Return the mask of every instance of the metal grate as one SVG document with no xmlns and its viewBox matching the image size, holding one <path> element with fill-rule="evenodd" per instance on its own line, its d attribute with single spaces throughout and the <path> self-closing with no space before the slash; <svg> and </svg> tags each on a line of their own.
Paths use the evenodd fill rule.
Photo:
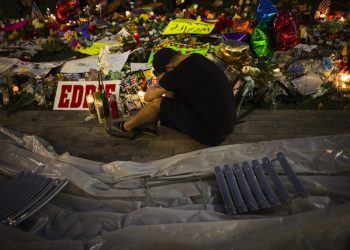
<svg viewBox="0 0 350 250">
<path fill-rule="evenodd" d="M 11 226 L 15 226 L 37 211 L 39 209 L 47 203 L 69 182 L 67 181 L 54 179 L 42 176 L 29 172 L 22 172 L 0 188 L 0 222 Z"/>
<path fill-rule="evenodd" d="M 227 213 L 230 214 L 245 213 L 243 212 L 253 211 L 279 205 L 291 202 L 291 197 L 275 170 L 274 162 L 279 162 L 279 163 L 292 184 L 298 196 L 304 198 L 308 196 L 308 194 L 290 166 L 283 153 L 277 153 L 276 159 L 271 160 L 266 157 L 262 159 L 262 164 L 257 160 L 253 160 L 251 164 L 247 161 L 243 162 L 241 166 L 236 163 L 232 165 L 224 165 L 224 167 L 215 166 L 215 173 L 222 199 Z M 268 180 L 268 176 L 271 178 L 272 186 Z"/>
</svg>

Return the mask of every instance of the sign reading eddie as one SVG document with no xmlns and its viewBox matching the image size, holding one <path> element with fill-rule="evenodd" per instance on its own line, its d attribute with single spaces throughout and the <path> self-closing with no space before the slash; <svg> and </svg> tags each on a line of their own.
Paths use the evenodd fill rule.
<svg viewBox="0 0 350 250">
<path fill-rule="evenodd" d="M 98 86 L 98 81 L 59 81 L 57 87 L 54 105 L 53 110 L 83 110 L 88 108 L 86 100 L 86 96 L 95 92 Z M 119 85 L 120 81 L 115 80 L 111 81 L 103 81 L 104 88 L 108 98 L 110 94 L 114 94 L 119 98 Z"/>
</svg>

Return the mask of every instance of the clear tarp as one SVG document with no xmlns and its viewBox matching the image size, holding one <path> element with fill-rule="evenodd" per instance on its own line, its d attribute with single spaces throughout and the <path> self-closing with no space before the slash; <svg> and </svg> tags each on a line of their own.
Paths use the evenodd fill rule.
<svg viewBox="0 0 350 250">
<path fill-rule="evenodd" d="M 43 139 L 18 133 L 0 126 L 0 183 L 23 170 L 31 171 L 42 175 L 69 180 L 69 185 L 48 204 L 16 228 L 11 228 L 0 224 L 0 233 L 5 249 L 256 249 L 348 249 L 350 240 L 350 134 L 273 141 L 215 147 L 178 155 L 164 159 L 145 163 L 125 161 L 116 161 L 109 163 L 96 162 L 72 156 L 68 153 L 60 155 Z M 310 195 L 305 200 L 294 196 L 290 204 L 279 206 L 238 215 L 225 215 L 224 209 L 214 175 L 214 167 L 256 159 L 260 160 L 264 157 L 275 158 L 277 152 L 283 152 L 288 161 Z M 295 195 L 294 189 L 282 170 L 277 167 L 280 177 L 290 193 Z"/>
</svg>

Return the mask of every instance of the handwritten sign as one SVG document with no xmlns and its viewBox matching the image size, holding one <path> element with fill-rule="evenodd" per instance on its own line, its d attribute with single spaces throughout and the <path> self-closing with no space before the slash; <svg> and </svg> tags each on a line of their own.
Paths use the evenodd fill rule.
<svg viewBox="0 0 350 250">
<path fill-rule="evenodd" d="M 98 86 L 98 81 L 90 81 L 86 82 L 82 81 L 59 81 L 58 84 L 55 99 L 53 110 L 83 110 L 88 109 L 86 100 L 86 96 L 95 92 Z M 115 94 L 118 99 L 119 95 L 119 86 L 120 81 L 113 80 L 115 81 L 104 81 L 104 88 L 106 92 L 107 98 L 111 94 Z"/>
<path fill-rule="evenodd" d="M 199 53 L 197 54 L 207 55 L 210 45 L 209 43 L 203 44 L 197 44 L 199 45 L 192 44 L 192 45 L 174 42 L 172 42 L 166 41 L 166 42 L 158 44 L 159 45 L 154 46 L 151 52 L 148 60 L 148 64 L 152 64 L 153 59 L 154 55 L 159 49 L 164 48 L 171 48 L 186 55 L 186 54 Z"/>
<path fill-rule="evenodd" d="M 69 61 L 64 64 L 61 70 L 62 73 L 83 73 L 87 72 L 91 69 L 97 69 L 98 61 L 98 57 L 97 55 L 93 55 L 85 58 L 74 60 Z M 109 70 L 116 71 L 121 71 L 121 70 L 126 62 L 130 53 L 130 51 L 129 51 L 122 53 L 108 54 L 105 59 L 107 64 L 108 64 Z"/>
<path fill-rule="evenodd" d="M 169 22 L 169 23 L 162 33 L 162 35 L 170 35 L 187 33 L 190 34 L 208 34 L 214 29 L 215 25 L 215 23 L 208 23 L 196 20 L 188 19 L 176 19 Z"/>
</svg>

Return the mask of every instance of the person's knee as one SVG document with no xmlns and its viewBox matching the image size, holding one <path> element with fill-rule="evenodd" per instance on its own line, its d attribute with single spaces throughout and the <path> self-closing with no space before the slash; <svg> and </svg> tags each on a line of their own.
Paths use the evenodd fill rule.
<svg viewBox="0 0 350 250">
<path fill-rule="evenodd" d="M 151 110 L 154 111 L 159 112 L 162 99 L 163 98 L 156 98 L 154 99 L 150 102 L 147 103 L 147 107 Z"/>
</svg>

